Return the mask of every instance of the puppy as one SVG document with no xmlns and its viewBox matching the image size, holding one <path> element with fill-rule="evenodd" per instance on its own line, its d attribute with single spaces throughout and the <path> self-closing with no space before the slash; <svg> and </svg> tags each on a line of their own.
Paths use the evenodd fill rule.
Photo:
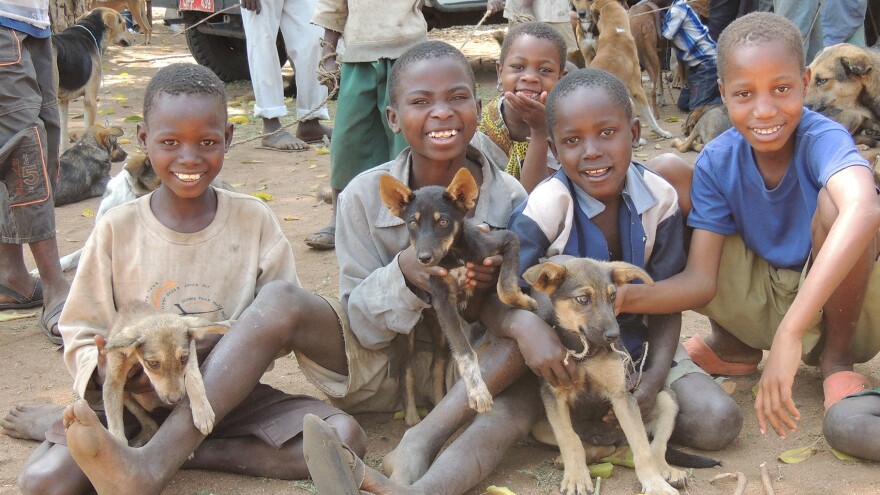
<svg viewBox="0 0 880 495">
<path fill-rule="evenodd" d="M 635 110 L 655 133 L 663 138 L 671 138 L 671 133 L 661 128 L 655 119 L 641 84 L 641 72 L 636 45 L 631 31 L 629 18 L 625 9 L 615 0 L 593 0 L 590 9 L 591 15 L 596 19 L 599 32 L 596 55 L 589 66 L 602 69 L 614 74 L 625 84 L 635 105 Z"/>
<path fill-rule="evenodd" d="M 872 147 L 876 145 L 876 136 L 864 135 L 864 130 L 875 135 L 880 126 L 880 75 L 880 50 L 862 48 L 851 44 L 841 43 L 823 49 L 810 64 L 811 75 L 804 104 L 809 108 L 839 122 L 849 130 L 857 144 L 864 144 Z"/>
<path fill-rule="evenodd" d="M 573 15 L 573 22 L 575 33 L 576 42 L 584 62 L 584 66 L 589 66 L 596 54 L 596 40 L 598 36 L 598 29 L 591 16 L 589 7 L 591 2 L 588 0 L 571 0 L 569 2 Z"/>
<path fill-rule="evenodd" d="M 59 179 L 54 190 L 54 203 L 56 207 L 103 195 L 110 180 L 109 174 L 112 163 L 124 161 L 128 154 L 118 145 L 117 138 L 123 135 L 123 130 L 118 127 L 104 127 L 99 125 L 89 127 L 81 138 L 61 155 Z"/>
<path fill-rule="evenodd" d="M 467 389 L 469 407 L 481 413 L 492 409 L 492 397 L 481 376 L 476 354 L 469 342 L 467 325 L 460 312 L 472 294 L 472 287 L 460 292 L 461 283 L 467 271 L 464 265 L 469 261 L 480 263 L 488 257 L 500 254 L 504 257 L 498 278 L 497 293 L 502 302 L 520 308 L 532 310 L 536 308 L 535 300 L 521 292 L 517 279 L 517 268 L 519 264 L 519 239 L 512 231 L 484 232 L 465 216 L 475 205 L 480 190 L 468 169 L 462 168 L 456 174 L 448 187 L 429 186 L 413 191 L 389 174 L 380 178 L 380 198 L 393 214 L 405 221 L 418 259 L 424 266 L 441 266 L 450 271 L 446 277 L 430 276 L 430 299 L 442 332 L 449 344 L 453 358 Z"/>
<path fill-rule="evenodd" d="M 642 485 L 642 493 L 653 495 L 677 495 L 678 491 L 669 484 L 684 486 L 688 474 L 669 466 L 665 459 L 667 443 L 673 429 L 678 406 L 669 390 L 659 393 L 647 427 L 654 432 L 654 440 L 650 444 L 636 399 L 627 389 L 627 379 L 622 352 L 612 348 L 620 333 L 613 306 L 617 287 L 636 278 L 653 285 L 651 277 L 642 269 L 624 262 L 602 262 L 591 259 L 560 255 L 527 270 L 523 275 L 524 280 L 532 286 L 539 303 L 538 313 L 557 330 L 564 342 L 566 334 L 573 334 L 580 343 L 580 350 L 569 350 L 568 357 L 577 361 L 578 376 L 571 386 L 552 387 L 545 379 L 541 384 L 541 395 L 548 419 L 560 450 L 564 471 L 560 491 L 565 495 L 586 495 L 592 493 L 592 484 L 586 462 L 584 448 L 572 424 L 572 408 L 588 394 L 597 394 L 609 401 L 633 452 L 636 474 Z"/>
<path fill-rule="evenodd" d="M 88 9 L 94 9 L 100 7 L 109 8 L 120 12 L 127 9 L 131 12 L 133 19 L 137 25 L 141 27 L 145 37 L 144 44 L 151 44 L 152 26 L 151 14 L 145 0 L 90 0 L 88 4 Z"/>
<path fill-rule="evenodd" d="M 690 113 L 681 128 L 686 136 L 684 140 L 677 138 L 672 141 L 672 146 L 682 153 L 692 150 L 700 152 L 707 143 L 732 127 L 728 111 L 724 104 L 700 106 Z"/>
<path fill-rule="evenodd" d="M 62 153 L 68 146 L 68 107 L 71 100 L 83 96 L 86 128 L 95 124 L 98 94 L 101 86 L 102 60 L 107 47 L 111 43 L 126 47 L 132 45 L 132 37 L 125 27 L 125 21 L 119 12 L 105 8 L 98 8 L 77 19 L 76 24 L 53 36 L 52 41 L 56 63 L 58 87 L 58 98 L 60 110 L 62 138 L 60 141 Z"/>
<path fill-rule="evenodd" d="M 135 301 L 123 306 L 109 331 L 107 340 L 102 352 L 106 357 L 106 377 L 103 386 L 103 397 L 107 418 L 108 430 L 119 439 L 126 441 L 123 422 L 123 406 L 133 414 L 141 424 L 141 432 L 130 442 L 132 446 L 143 446 L 154 435 L 158 428 L 157 423 L 149 416 L 147 407 L 157 404 L 153 399 L 170 406 L 189 396 L 194 424 L 205 436 L 212 431 L 214 424 L 214 413 L 206 397 L 196 353 L 196 340 L 209 333 L 226 333 L 229 328 L 229 323 L 214 323 L 200 317 L 184 316 L 162 313 L 146 302 Z M 153 387 L 156 396 L 146 400 L 124 391 L 124 387 L 130 368 L 137 363 L 141 364 Z"/>
</svg>

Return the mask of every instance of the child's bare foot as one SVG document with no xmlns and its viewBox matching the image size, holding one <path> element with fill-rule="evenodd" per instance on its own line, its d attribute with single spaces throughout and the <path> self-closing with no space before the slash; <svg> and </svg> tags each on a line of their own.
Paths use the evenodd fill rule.
<svg viewBox="0 0 880 495">
<path fill-rule="evenodd" d="M 3 429 L 3 433 L 11 437 L 27 440 L 46 441 L 45 433 L 61 415 L 64 408 L 60 406 L 48 404 L 26 404 L 14 406 L 0 422 Z"/>
<path fill-rule="evenodd" d="M 72 456 L 99 494 L 158 494 L 164 485 L 163 481 L 150 476 L 147 460 L 143 454 L 143 450 L 130 448 L 111 435 L 100 423 L 94 411 L 90 408 L 85 400 L 80 400 L 64 409 L 63 416 L 69 450 Z"/>
<path fill-rule="evenodd" d="M 319 119 L 303 120 L 298 125 L 296 133 L 296 137 L 305 142 L 312 142 L 321 141 L 325 135 L 328 139 L 332 138 L 333 129 L 321 124 Z"/>
<path fill-rule="evenodd" d="M 417 426 L 407 430 L 396 448 L 387 454 L 383 459 L 383 469 L 385 473 L 392 481 L 405 485 L 412 485 L 426 473 L 439 450 L 425 444 L 425 439 L 419 435 L 420 428 Z"/>
</svg>

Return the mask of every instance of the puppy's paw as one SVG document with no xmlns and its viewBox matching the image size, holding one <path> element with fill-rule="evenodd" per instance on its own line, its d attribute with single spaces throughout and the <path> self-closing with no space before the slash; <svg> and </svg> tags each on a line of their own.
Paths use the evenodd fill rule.
<svg viewBox="0 0 880 495">
<path fill-rule="evenodd" d="M 662 477 L 671 485 L 676 488 L 685 488 L 687 481 L 687 474 L 686 472 L 672 467 L 667 464 L 666 466 L 658 466 Z"/>
<path fill-rule="evenodd" d="M 193 401 L 191 398 L 191 407 L 193 419 L 193 423 L 202 434 L 207 436 L 213 429 L 215 417 L 213 410 L 206 397 L 203 396 L 201 399 Z"/>
<path fill-rule="evenodd" d="M 663 479 L 658 477 L 658 478 L 650 480 L 642 483 L 642 493 L 646 495 L 679 495 L 679 492 Z"/>
<path fill-rule="evenodd" d="M 566 470 L 560 486 L 560 492 L 564 495 L 593 495 L 593 485 L 588 471 L 584 468 L 579 468 L 575 470 Z"/>
<path fill-rule="evenodd" d="M 481 386 L 468 389 L 468 399 L 469 407 L 480 413 L 491 412 L 493 401 L 492 397 L 485 385 L 481 383 Z"/>
</svg>

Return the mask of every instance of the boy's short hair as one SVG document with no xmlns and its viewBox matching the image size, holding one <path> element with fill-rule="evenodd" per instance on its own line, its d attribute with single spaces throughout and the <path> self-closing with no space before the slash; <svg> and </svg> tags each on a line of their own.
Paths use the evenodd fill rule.
<svg viewBox="0 0 880 495">
<path fill-rule="evenodd" d="M 582 68 L 568 74 L 557 82 L 548 95 L 546 103 L 546 110 L 547 128 L 551 138 L 553 137 L 553 129 L 555 125 L 559 103 L 561 99 L 577 89 L 590 87 L 604 89 L 611 98 L 614 103 L 623 108 L 628 119 L 633 119 L 633 108 L 626 88 L 622 81 L 615 76 L 601 69 L 589 68 Z"/>
<path fill-rule="evenodd" d="M 155 99 L 159 94 L 180 95 L 206 95 L 214 97 L 222 104 L 225 122 L 227 114 L 227 96 L 223 82 L 209 69 L 201 65 L 182 63 L 175 63 L 162 68 L 151 78 L 145 90 L 143 106 L 143 119 L 147 123 L 149 113 L 152 108 Z"/>
<path fill-rule="evenodd" d="M 548 40 L 555 45 L 559 56 L 560 68 L 563 68 L 567 59 L 567 46 L 566 42 L 560 33 L 555 28 L 544 22 L 531 21 L 531 22 L 520 23 L 509 29 L 501 45 L 499 63 L 503 64 L 514 41 L 524 35 L 528 35 L 538 39 Z"/>
<path fill-rule="evenodd" d="M 728 61 L 734 49 L 745 46 L 761 44 L 771 44 L 783 46 L 793 59 L 797 60 L 801 67 L 805 67 L 803 43 L 800 31 L 792 21 L 785 17 L 774 13 L 762 12 L 753 12 L 735 20 L 722 31 L 717 44 L 717 66 L 719 78 L 723 81 Z"/>
<path fill-rule="evenodd" d="M 473 70 L 467 58 L 456 48 L 442 41 L 431 40 L 417 44 L 402 54 L 393 64 L 388 80 L 389 97 L 391 106 L 396 106 L 397 93 L 403 73 L 414 63 L 426 60 L 433 60 L 445 58 L 450 58 L 459 63 L 468 75 L 474 95 L 476 97 L 476 83 Z"/>
</svg>

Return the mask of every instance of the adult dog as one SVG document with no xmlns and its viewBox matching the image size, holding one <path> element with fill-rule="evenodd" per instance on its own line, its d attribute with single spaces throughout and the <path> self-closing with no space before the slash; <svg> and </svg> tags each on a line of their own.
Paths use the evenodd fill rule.
<svg viewBox="0 0 880 495">
<path fill-rule="evenodd" d="M 880 115 L 880 58 L 880 50 L 861 48 L 851 44 L 841 43 L 823 49 L 809 66 L 811 74 L 805 101 L 807 107 L 841 123 L 853 136 L 857 144 L 875 146 L 877 139 L 876 131 L 880 129 L 878 122 Z M 875 134 L 865 135 L 864 130 Z"/>
<path fill-rule="evenodd" d="M 612 348 L 621 332 L 613 308 L 616 291 L 620 285 L 637 278 L 653 284 L 651 277 L 642 269 L 624 262 L 602 262 L 586 258 L 558 255 L 527 270 L 523 275 L 524 280 L 531 285 L 539 305 L 538 313 L 563 336 L 569 333 L 575 335 L 581 346 L 580 350 L 570 350 L 566 358 L 577 360 L 577 379 L 569 386 L 552 386 L 544 379 L 541 384 L 541 395 L 549 422 L 560 449 L 564 470 L 560 491 L 565 495 L 591 495 L 593 487 L 587 467 L 584 447 L 572 424 L 572 409 L 588 394 L 598 395 L 609 401 L 633 452 L 636 474 L 642 485 L 641 493 L 652 495 L 677 495 L 678 491 L 670 485 L 684 486 L 688 474 L 669 466 L 665 458 L 667 442 L 672 433 L 678 408 L 673 393 L 665 390 L 658 394 L 648 425 L 654 436 L 650 444 L 637 402 L 626 386 L 627 378 L 622 352 Z"/>
<path fill-rule="evenodd" d="M 89 10 L 100 7 L 109 8 L 120 12 L 126 8 L 130 11 L 133 19 L 137 25 L 141 27 L 145 37 L 144 44 L 151 44 L 152 29 L 151 16 L 145 0 L 90 0 L 88 6 Z"/>
<path fill-rule="evenodd" d="M 661 29 L 660 10 L 658 6 L 650 0 L 643 0 L 631 7 L 628 12 L 631 29 L 637 49 L 639 64 L 648 74 L 651 84 L 650 99 L 651 107 L 655 113 L 659 113 L 658 105 L 665 105 L 663 89 L 663 80 L 660 59 L 660 52 L 665 53 L 659 42 L 664 39 L 660 36 Z"/>
<path fill-rule="evenodd" d="M 108 45 L 112 43 L 122 46 L 131 46 L 132 38 L 125 26 L 125 21 L 119 12 L 105 8 L 98 8 L 78 18 L 75 25 L 52 37 L 57 72 L 58 92 L 62 136 L 61 141 L 61 152 L 68 147 L 68 107 L 70 101 L 81 96 L 83 100 L 86 128 L 95 125 L 98 94 L 101 86 L 102 64 L 103 55 Z"/>
<path fill-rule="evenodd" d="M 60 156 L 60 169 L 59 178 L 53 193 L 55 207 L 60 206 L 103 195 L 110 180 L 109 172 L 113 163 L 125 160 L 127 153 L 118 145 L 117 138 L 123 135 L 123 130 L 118 127 L 106 127 L 95 125 L 87 129 L 77 142 Z"/>
<path fill-rule="evenodd" d="M 599 32 L 596 55 L 590 64 L 590 67 L 606 70 L 620 79 L 627 88 L 634 103 L 636 112 L 656 134 L 664 138 L 669 138 L 673 135 L 659 126 L 652 111 L 641 83 L 641 72 L 636 45 L 631 31 L 629 18 L 625 9 L 615 0 L 595 0 L 590 7 L 591 15 L 596 19 Z"/>
</svg>

